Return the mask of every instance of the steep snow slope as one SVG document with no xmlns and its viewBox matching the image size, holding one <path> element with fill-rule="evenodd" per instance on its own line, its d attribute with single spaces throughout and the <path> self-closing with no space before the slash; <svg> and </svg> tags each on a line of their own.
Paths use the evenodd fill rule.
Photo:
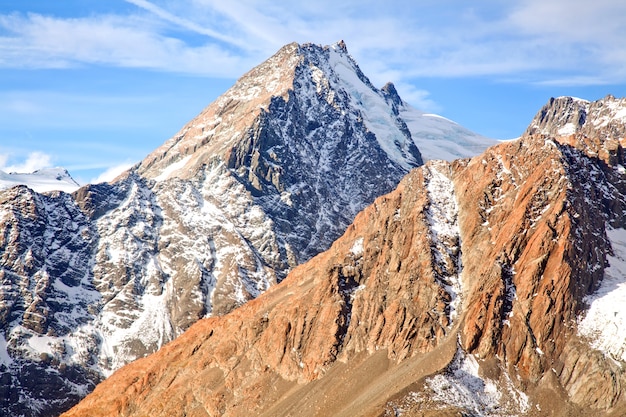
<svg viewBox="0 0 626 417">
<path fill-rule="evenodd" d="M 587 312 L 581 317 L 578 325 L 579 333 L 589 339 L 592 347 L 600 350 L 617 361 L 626 362 L 626 336 L 623 331 L 626 323 L 626 229 L 613 229 L 607 231 L 611 244 L 613 255 L 607 256 L 608 266 L 605 270 L 604 278 L 598 290 L 586 298 L 589 308 Z"/>
<path fill-rule="evenodd" d="M 424 113 L 407 104 L 402 104 L 399 115 L 406 123 L 415 143 L 425 160 L 438 159 L 450 161 L 455 159 L 471 157 L 481 153 L 490 146 L 497 145 L 497 141 L 476 134 L 450 120 L 435 114 Z"/>
<path fill-rule="evenodd" d="M 420 151 L 424 160 L 431 160 L 435 159 L 451 161 L 455 159 L 471 157 L 481 153 L 490 146 L 496 145 L 498 141 L 479 135 L 450 120 L 436 114 L 426 113 L 416 109 L 401 99 L 393 84 L 389 83 L 381 89 L 388 103 L 392 106 L 394 113 L 398 115 L 406 125 L 413 139 L 414 143 Z"/>
</svg>

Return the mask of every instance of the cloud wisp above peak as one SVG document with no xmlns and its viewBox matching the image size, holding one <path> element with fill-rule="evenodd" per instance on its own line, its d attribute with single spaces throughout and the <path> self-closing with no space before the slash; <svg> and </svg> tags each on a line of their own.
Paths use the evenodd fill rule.
<svg viewBox="0 0 626 417">
<path fill-rule="evenodd" d="M 458 0 L 449 0 L 438 6 L 428 3 L 416 4 L 402 0 L 387 3 L 383 6 L 373 1 L 346 1 L 339 5 L 329 1 L 284 4 L 263 0 L 228 2 L 212 0 L 192 0 L 173 3 L 162 0 L 124 0 L 137 8 L 132 13 L 58 17 L 33 13 L 0 15 L 0 67 L 60 68 L 84 64 L 141 68 L 206 76 L 235 78 L 285 44 L 293 41 L 329 44 L 343 38 L 361 64 L 387 72 L 393 69 L 401 71 L 403 77 L 464 77 L 482 76 L 511 77 L 524 74 L 521 78 L 539 82 L 554 78 L 580 80 L 597 78 L 621 82 L 626 76 L 626 48 L 622 40 L 626 35 L 626 5 L 616 0 L 599 0 L 591 7 L 581 0 L 525 0 L 512 4 L 490 1 L 470 5 Z M 567 72 L 568 78 L 554 73 Z"/>
<path fill-rule="evenodd" d="M 135 164 L 131 163 L 123 163 L 118 165 L 112 166 L 108 168 L 103 172 L 96 177 L 90 180 L 88 183 L 95 184 L 112 181 L 124 172 L 131 168 Z"/>
</svg>

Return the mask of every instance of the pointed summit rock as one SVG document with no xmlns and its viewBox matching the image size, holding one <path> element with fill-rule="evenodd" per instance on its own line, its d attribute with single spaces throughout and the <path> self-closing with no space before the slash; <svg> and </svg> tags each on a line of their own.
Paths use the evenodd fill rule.
<svg viewBox="0 0 626 417">
<path fill-rule="evenodd" d="M 617 416 L 626 412 L 624 367 L 626 340 L 618 331 L 626 316 L 623 306 L 623 268 L 626 251 L 626 179 L 623 137 L 603 138 L 603 126 L 597 131 L 558 137 L 537 133 L 492 147 L 477 157 L 452 162 L 432 161 L 410 172 L 394 190 L 363 210 L 331 248 L 294 269 L 282 283 L 228 315 L 202 320 L 158 352 L 122 368 L 64 416 L 165 416 L 174 414 L 240 416 L 318 416 L 424 415 Z M 618 127 L 623 123 L 613 119 L 607 124 Z"/>
<path fill-rule="evenodd" d="M 264 164 L 280 165 L 287 162 L 280 159 L 280 151 L 294 147 L 290 142 L 301 143 L 300 153 L 313 153 L 329 140 L 333 146 L 347 145 L 348 136 L 359 136 L 360 143 L 353 137 L 354 144 L 367 148 L 363 152 L 380 148 L 393 165 L 406 171 L 422 163 L 421 157 L 401 121 L 391 110 L 385 100 L 385 94 L 374 87 L 348 53 L 345 44 L 323 47 L 311 44 L 299 45 L 294 43 L 281 48 L 275 55 L 240 78 L 237 83 L 188 124 L 176 135 L 146 158 L 137 170 L 143 177 L 162 180 L 174 174 L 182 178 L 195 174 L 209 160 L 219 158 L 225 160 L 231 169 L 239 170 L 244 166 L 251 172 L 244 178 L 261 193 L 263 179 L 273 173 L 262 172 Z M 335 135 L 324 127 L 331 122 L 339 130 Z M 250 161 L 254 152 L 258 153 L 257 161 Z"/>
</svg>

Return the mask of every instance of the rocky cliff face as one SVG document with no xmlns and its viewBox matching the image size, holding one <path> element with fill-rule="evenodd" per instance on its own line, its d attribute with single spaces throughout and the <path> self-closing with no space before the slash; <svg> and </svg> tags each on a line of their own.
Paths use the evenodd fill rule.
<svg viewBox="0 0 626 417">
<path fill-rule="evenodd" d="M 122 368 L 64 416 L 215 415 L 307 415 L 364 416 L 377 415 L 568 416 L 623 415 L 626 411 L 624 361 L 626 342 L 614 332 L 624 318 L 624 309 L 614 301 L 623 296 L 625 242 L 626 176 L 622 137 L 589 136 L 580 131 L 564 136 L 533 134 L 491 148 L 478 157 L 452 162 L 431 162 L 407 175 L 393 192 L 379 198 L 356 217 L 354 222 L 329 250 L 293 270 L 282 283 L 228 315 L 199 321 L 180 337 L 152 355 Z"/>
<path fill-rule="evenodd" d="M 606 139 L 624 137 L 626 133 L 626 98 L 616 98 L 609 94 L 604 98 L 593 102 L 571 97 L 551 98 L 535 117 L 527 130 L 525 134 L 541 134 L 559 136 L 566 136 L 576 133 L 580 133 L 590 138 Z"/>
<path fill-rule="evenodd" d="M 70 195 L 61 193 L 38 194 L 23 186 L 0 192 L 0 353 L 2 409 L 6 414 L 32 416 L 56 415 L 84 396 L 96 383 L 130 361 L 148 355 L 179 335 L 199 318 L 224 314 L 261 294 L 284 277 L 294 267 L 329 247 L 351 222 L 356 213 L 380 195 L 390 191 L 410 169 L 423 163 L 413 133 L 421 116 L 400 99 L 391 84 L 380 90 L 374 87 L 347 52 L 343 42 L 330 47 L 290 44 L 252 71 L 145 160 L 110 184 L 87 185 Z M 440 128 L 441 143 L 478 137 L 446 120 L 428 129 L 431 140 Z M 410 127 L 401 114 L 414 114 Z"/>
</svg>

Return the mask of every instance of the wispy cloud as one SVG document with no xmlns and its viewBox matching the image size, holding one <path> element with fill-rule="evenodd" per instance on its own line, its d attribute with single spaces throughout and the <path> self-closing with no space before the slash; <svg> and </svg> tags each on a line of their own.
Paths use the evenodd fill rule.
<svg viewBox="0 0 626 417">
<path fill-rule="evenodd" d="M 513 3 L 504 3 L 492 0 L 471 4 L 457 0 L 445 0 L 436 6 L 399 0 L 382 4 L 372 0 L 338 2 L 325 0 L 311 4 L 304 2 L 286 4 L 263 0 L 228 2 L 213 0 L 191 0 L 171 12 L 184 17 L 183 26 L 190 28 L 203 25 L 215 28 L 231 39 L 238 39 L 250 53 L 260 51 L 259 44 L 265 45 L 266 55 L 290 41 L 325 43 L 345 39 L 351 51 L 377 84 L 387 81 L 384 76 L 394 72 L 397 77 L 391 80 L 400 84 L 416 77 L 452 77 L 485 76 L 508 78 L 516 77 L 534 82 L 548 82 L 553 78 L 565 83 L 569 79 L 577 86 L 586 79 L 597 85 L 598 80 L 609 82 L 623 82 L 626 77 L 626 5 L 616 0 L 599 0 L 590 7 L 588 2 L 581 0 L 525 0 Z M 166 3 L 161 1 L 133 0 L 142 2 L 145 11 L 158 6 L 161 16 Z M 169 22 L 176 23 L 175 19 L 168 17 Z"/>
<path fill-rule="evenodd" d="M 104 182 L 110 182 L 118 176 L 129 169 L 135 164 L 131 163 L 124 163 L 110 167 L 98 176 L 88 181 L 93 184 L 96 184 Z"/>
<path fill-rule="evenodd" d="M 161 0 L 125 0 L 138 8 L 133 14 L 61 18 L 33 14 L 0 16 L 0 28 L 4 29 L 4 35 L 0 36 L 0 67 L 41 68 L 91 64 L 142 68 L 202 75 L 235 78 L 286 43 L 311 41 L 326 44 L 345 39 L 352 53 L 377 85 L 388 80 L 383 77 L 393 74 L 398 77 L 390 81 L 407 84 L 416 77 L 452 77 L 485 76 L 523 79 L 535 82 L 568 81 L 579 84 L 585 80 L 623 82 L 626 77 L 626 4 L 616 0 L 597 0 L 592 5 L 582 0 L 525 0 L 509 3 L 494 0 L 472 3 L 456 0 L 444 0 L 435 4 L 400 0 L 383 3 L 371 0 L 337 2 L 328 0 L 284 3 L 266 0 L 248 0 L 233 2 L 214 0 L 192 0 L 177 2 Z"/>
<path fill-rule="evenodd" d="M 150 22 L 137 16 L 100 16 L 80 18 L 58 18 L 34 14 L 23 15 L 13 14 L 0 17 L 0 27 L 10 34 L 0 37 L 0 68 L 65 68 L 89 64 L 115 66 L 131 68 L 143 68 L 201 75 L 231 77 L 249 63 L 246 56 L 236 55 L 216 44 L 208 43 L 197 46 L 189 46 L 184 40 L 160 33 L 158 27 Z"/>
<path fill-rule="evenodd" d="M 4 154 L 0 154 L 0 170 L 8 173 L 12 172 L 23 173 L 31 173 L 40 169 L 52 167 L 52 159 L 49 155 L 39 151 L 35 151 L 27 155 L 26 158 L 18 162 L 14 161 L 11 165 L 7 165 L 8 162 L 15 159 L 10 156 L 12 155 Z"/>
<path fill-rule="evenodd" d="M 242 40 L 235 37 L 228 36 L 221 32 L 212 29 L 176 15 L 160 7 L 155 4 L 145 0 L 125 0 L 125 1 L 150 12 L 162 19 L 196 33 L 237 46 L 247 46 Z"/>
<path fill-rule="evenodd" d="M 579 43 L 585 44 L 598 43 L 623 43 L 624 35 L 626 31 L 626 3 L 618 0 L 595 0 L 592 4 L 585 0 L 525 0 L 518 3 L 508 16 L 506 20 L 516 28 L 521 30 L 526 34 L 534 36 L 547 37 L 556 42 Z"/>
</svg>

